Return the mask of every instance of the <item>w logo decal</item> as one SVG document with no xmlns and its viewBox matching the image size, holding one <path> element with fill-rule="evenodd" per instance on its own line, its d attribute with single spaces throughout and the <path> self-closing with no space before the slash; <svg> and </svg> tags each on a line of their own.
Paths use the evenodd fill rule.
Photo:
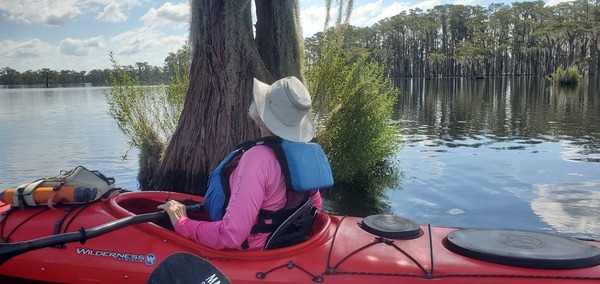
<svg viewBox="0 0 600 284">
<path fill-rule="evenodd" d="M 145 261 L 148 266 L 154 265 L 156 262 L 156 256 L 153 254 L 148 254 L 146 257 L 146 261 Z"/>
</svg>

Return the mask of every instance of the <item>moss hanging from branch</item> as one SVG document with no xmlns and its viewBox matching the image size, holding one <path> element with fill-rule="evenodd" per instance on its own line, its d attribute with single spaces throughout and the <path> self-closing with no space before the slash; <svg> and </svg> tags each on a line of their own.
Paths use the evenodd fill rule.
<svg viewBox="0 0 600 284">
<path fill-rule="evenodd" d="M 256 0 L 257 19 L 256 26 L 256 42 L 260 54 L 266 67 L 270 72 L 271 76 L 264 78 L 258 78 L 270 83 L 278 79 L 288 76 L 295 76 L 302 80 L 303 78 L 302 72 L 304 60 L 304 51 L 302 34 L 299 15 L 299 5 L 297 0 L 284 1 Z"/>
</svg>

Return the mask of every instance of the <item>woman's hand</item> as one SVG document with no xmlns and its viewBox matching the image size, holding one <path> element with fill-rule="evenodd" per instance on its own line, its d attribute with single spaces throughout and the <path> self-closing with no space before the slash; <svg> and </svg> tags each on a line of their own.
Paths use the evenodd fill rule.
<svg viewBox="0 0 600 284">
<path fill-rule="evenodd" d="M 159 205 L 157 208 L 159 209 L 163 209 L 169 216 L 171 223 L 172 223 L 174 227 L 175 225 L 180 218 L 187 217 L 186 209 L 185 205 L 177 201 L 173 200 L 169 200 L 164 204 Z"/>
</svg>

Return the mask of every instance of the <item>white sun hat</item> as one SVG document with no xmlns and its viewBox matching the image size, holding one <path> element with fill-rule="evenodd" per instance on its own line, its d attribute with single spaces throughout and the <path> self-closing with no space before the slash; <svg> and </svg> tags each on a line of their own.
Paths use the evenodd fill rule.
<svg viewBox="0 0 600 284">
<path fill-rule="evenodd" d="M 315 127 L 313 122 L 309 114 L 312 102 L 309 92 L 301 81 L 295 77 L 291 76 L 279 80 L 271 85 L 262 82 L 255 78 L 253 86 L 253 95 L 259 115 L 267 128 L 274 134 L 286 140 L 300 142 L 308 142 L 314 137 Z"/>
</svg>

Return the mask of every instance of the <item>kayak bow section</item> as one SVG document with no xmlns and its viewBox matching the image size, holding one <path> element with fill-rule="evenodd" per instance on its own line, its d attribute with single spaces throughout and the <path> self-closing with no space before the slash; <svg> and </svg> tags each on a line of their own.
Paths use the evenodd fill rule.
<svg viewBox="0 0 600 284">
<path fill-rule="evenodd" d="M 186 252 L 204 258 L 234 283 L 412 283 L 433 281 L 444 283 L 463 283 L 469 281 L 480 283 L 529 283 L 536 278 L 547 283 L 600 282 L 600 243 L 590 241 L 582 241 L 539 233 L 509 230 L 478 230 L 472 231 L 425 225 L 415 225 L 409 220 L 395 216 L 361 218 L 336 216 L 319 213 L 313 226 L 313 234 L 306 242 L 290 247 L 264 251 L 215 250 L 181 237 L 172 230 L 168 219 L 128 226 L 88 240 L 34 250 L 14 257 L 0 266 L 0 275 L 45 281 L 71 283 L 107 282 L 114 283 L 144 283 L 164 259 L 177 252 Z M 157 212 L 155 207 L 169 199 L 203 201 L 200 197 L 170 192 L 145 191 L 122 193 L 109 199 L 84 205 L 58 207 L 54 210 L 44 207 L 9 210 L 10 206 L 0 203 L 0 211 L 5 212 L 0 223 L 0 235 L 5 243 L 16 243 L 53 235 L 87 229 L 133 215 Z M 195 219 L 208 219 L 204 211 L 189 216 Z M 394 228 L 408 228 L 409 232 L 393 232 Z M 555 252 L 566 251 L 567 255 Z"/>
</svg>

